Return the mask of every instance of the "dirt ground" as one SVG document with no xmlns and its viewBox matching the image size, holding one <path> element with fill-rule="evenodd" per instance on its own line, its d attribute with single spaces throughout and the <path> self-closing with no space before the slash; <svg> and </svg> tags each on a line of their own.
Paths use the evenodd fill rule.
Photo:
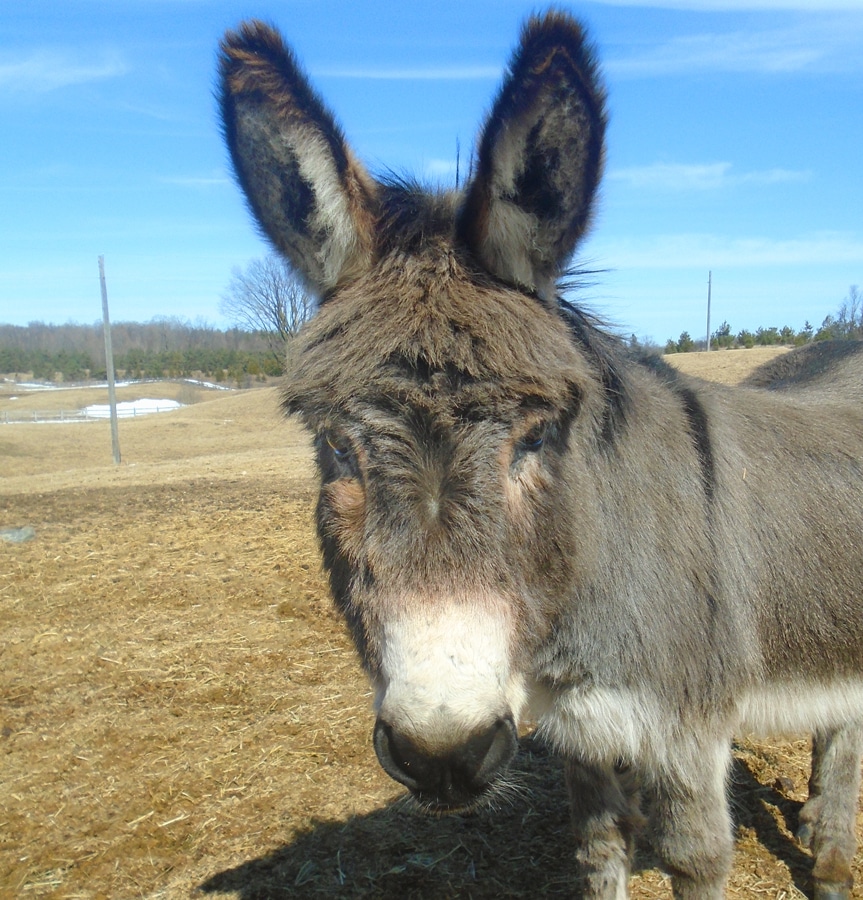
<svg viewBox="0 0 863 900">
<path fill-rule="evenodd" d="M 380 770 L 371 747 L 370 693 L 322 580 L 311 519 L 315 487 L 307 436 L 279 416 L 275 387 L 227 395 L 204 393 L 187 409 L 119 423 L 123 465 L 112 466 L 108 423 L 0 426 L 0 528 L 33 526 L 37 537 L 24 544 L 0 543 L 0 898 L 234 898 L 240 900 L 292 897 L 468 898 L 565 896 L 571 892 L 572 866 L 561 767 L 541 746 L 525 736 L 517 763 L 525 792 L 507 805 L 469 817 L 426 819 L 413 813 L 400 788 Z M 730 897 L 794 898 L 807 893 L 810 858 L 791 838 L 808 777 L 807 742 L 739 744 L 732 782 L 738 841 Z M 646 850 L 638 858 L 631 891 L 635 899 L 671 897 L 668 882 Z M 737 351 L 711 354 L 705 361 L 761 363 L 764 355 Z M 696 362 L 681 356 L 670 360 L 686 369 Z"/>
</svg>

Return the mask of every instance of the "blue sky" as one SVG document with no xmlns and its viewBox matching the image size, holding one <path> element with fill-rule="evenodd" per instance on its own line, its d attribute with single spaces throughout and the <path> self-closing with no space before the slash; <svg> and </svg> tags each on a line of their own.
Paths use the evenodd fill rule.
<svg viewBox="0 0 863 900">
<path fill-rule="evenodd" d="M 104 254 L 112 319 L 143 321 L 169 315 L 223 326 L 218 307 L 233 268 L 266 253 L 228 170 L 213 101 L 216 46 L 225 29 L 252 15 L 277 23 L 339 119 L 358 154 L 373 171 L 389 168 L 441 184 L 454 183 L 457 143 L 467 157 L 530 3 L 501 0 L 439 0 L 413 3 L 330 0 L 3 0 L 0 23 L 0 322 L 95 322 L 101 315 L 97 257 Z M 579 298 L 626 333 L 663 341 L 684 331 L 704 335 L 708 270 L 713 270 L 713 327 L 726 319 L 734 329 L 822 323 L 863 275 L 863 0 L 609 0 L 562 5 L 584 20 L 599 48 L 610 96 L 607 166 L 598 215 L 579 257 L 584 266 L 602 270 Z"/>
</svg>

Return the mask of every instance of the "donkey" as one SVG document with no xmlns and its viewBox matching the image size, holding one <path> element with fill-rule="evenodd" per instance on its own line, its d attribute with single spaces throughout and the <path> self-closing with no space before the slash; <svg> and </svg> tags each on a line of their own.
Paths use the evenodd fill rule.
<svg viewBox="0 0 863 900">
<path fill-rule="evenodd" d="M 370 177 L 276 30 L 253 20 L 225 36 L 220 55 L 220 102 L 224 133 L 239 183 L 261 230 L 318 295 L 321 309 L 291 350 L 284 405 L 313 431 L 321 484 L 315 519 L 329 585 L 375 690 L 374 748 L 383 768 L 432 813 L 470 810 L 496 796 L 516 751 L 519 723 L 531 722 L 565 760 L 574 834 L 578 891 L 586 898 L 625 898 L 634 841 L 643 830 L 670 874 L 676 898 L 722 898 L 734 848 L 726 787 L 733 734 L 813 731 L 811 794 L 800 815 L 800 836 L 812 847 L 815 897 L 849 898 L 863 735 L 863 538 L 862 410 L 841 398 L 804 403 L 780 392 L 711 386 L 634 357 L 586 311 L 559 297 L 561 277 L 590 221 L 604 156 L 605 96 L 593 51 L 580 25 L 560 11 L 528 20 L 480 137 L 473 174 L 462 191 L 427 190 L 406 179 Z"/>
</svg>

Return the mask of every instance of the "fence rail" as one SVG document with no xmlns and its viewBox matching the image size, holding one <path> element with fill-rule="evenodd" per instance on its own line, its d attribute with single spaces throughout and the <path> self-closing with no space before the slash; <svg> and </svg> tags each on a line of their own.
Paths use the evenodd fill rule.
<svg viewBox="0 0 863 900">
<path fill-rule="evenodd" d="M 95 412 L 84 409 L 77 410 L 60 410 L 56 411 L 44 410 L 28 412 L 20 412 L 0 411 L 0 424 L 36 424 L 108 421 L 111 417 L 108 412 Z M 176 406 L 172 404 L 164 407 L 148 407 L 144 409 L 118 409 L 118 418 L 131 418 L 175 410 Z"/>
</svg>

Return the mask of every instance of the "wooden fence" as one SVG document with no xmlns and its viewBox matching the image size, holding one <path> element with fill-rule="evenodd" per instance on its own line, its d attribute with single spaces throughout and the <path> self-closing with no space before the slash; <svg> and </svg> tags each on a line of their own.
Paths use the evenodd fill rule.
<svg viewBox="0 0 863 900">
<path fill-rule="evenodd" d="M 0 411 L 0 425 L 7 424 L 34 424 L 109 421 L 109 412 L 91 412 L 86 409 L 79 410 L 61 410 L 57 411 L 43 410 L 28 412 L 20 412 Z M 129 418 L 174 410 L 178 407 L 172 404 L 164 407 L 148 407 L 144 409 L 118 409 L 118 418 Z"/>
</svg>

